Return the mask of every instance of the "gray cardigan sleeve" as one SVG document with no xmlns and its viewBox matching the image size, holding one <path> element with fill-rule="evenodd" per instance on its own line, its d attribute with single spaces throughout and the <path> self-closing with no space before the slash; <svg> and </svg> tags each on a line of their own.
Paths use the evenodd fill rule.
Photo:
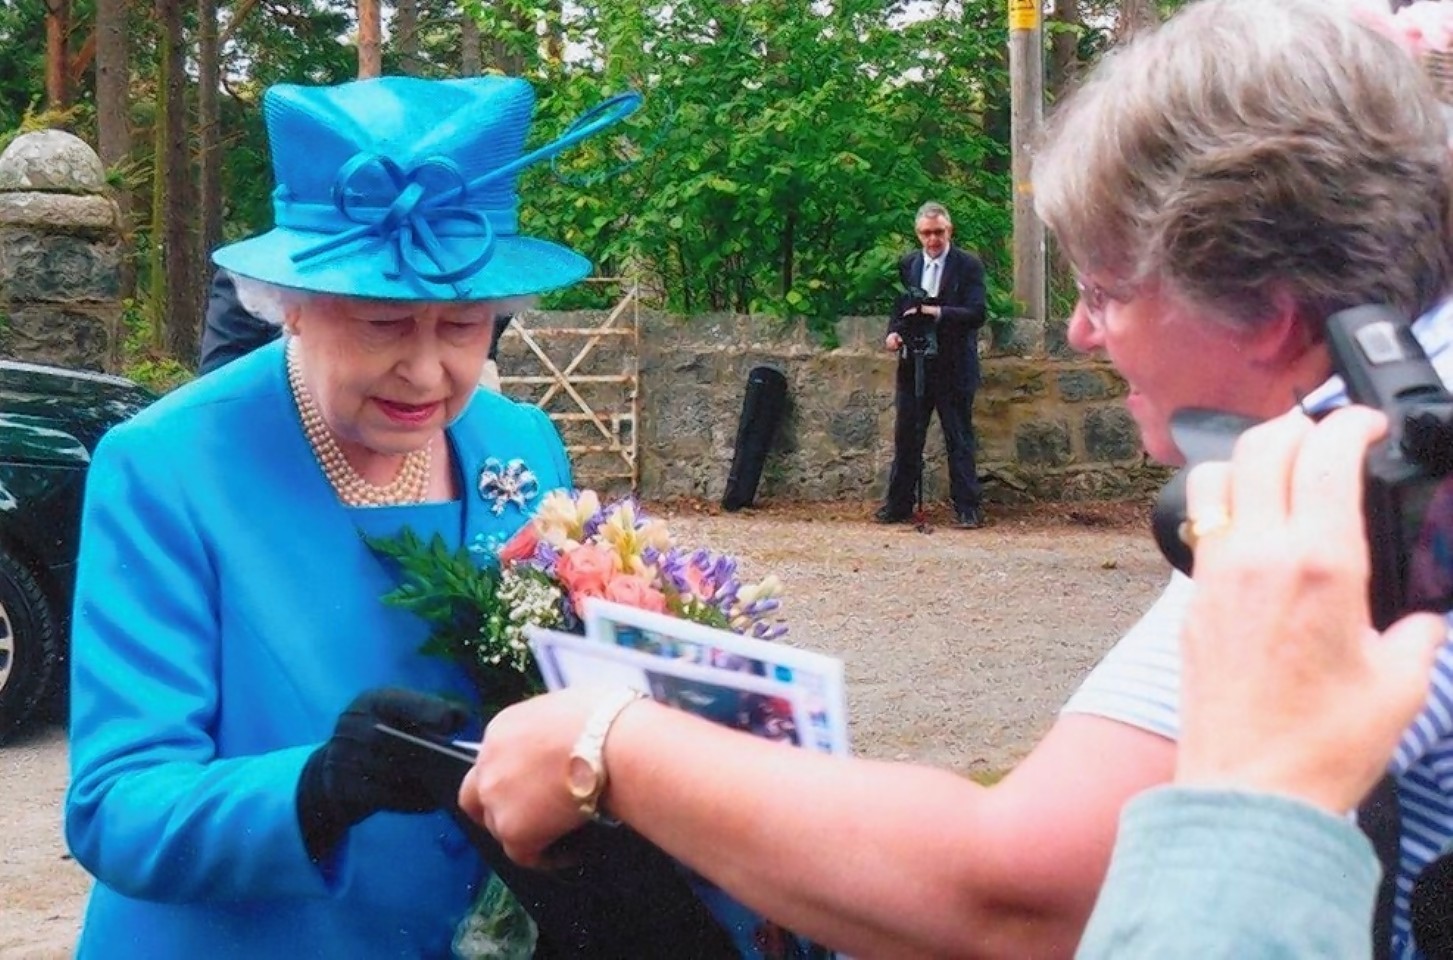
<svg viewBox="0 0 1453 960">
<path fill-rule="evenodd" d="M 1244 792 L 1165 787 L 1137 796 L 1124 810 L 1109 873 L 1076 956 L 1077 960 L 1135 960 L 1170 957 L 1249 960 L 1308 960 L 1370 957 L 1372 916 L 1380 869 L 1369 842 L 1351 821 L 1288 798 Z"/>
</svg>

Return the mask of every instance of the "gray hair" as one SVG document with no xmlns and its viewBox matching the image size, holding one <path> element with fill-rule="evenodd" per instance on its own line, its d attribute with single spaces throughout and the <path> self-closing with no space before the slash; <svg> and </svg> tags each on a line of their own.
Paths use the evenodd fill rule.
<svg viewBox="0 0 1453 960">
<path fill-rule="evenodd" d="M 289 310 L 295 306 L 302 306 L 312 300 L 326 295 L 276 285 L 268 282 L 232 273 L 238 301 L 244 310 L 269 323 L 279 326 L 284 324 Z M 498 299 L 489 302 L 496 315 L 520 313 L 533 307 L 538 298 L 533 295 Z"/>
<path fill-rule="evenodd" d="M 1111 53 L 1055 114 L 1033 171 L 1037 210 L 1073 264 L 1126 286 L 1159 283 L 1187 301 L 1244 324 L 1269 316 L 1275 298 L 1289 296 L 1307 320 L 1359 303 L 1382 302 L 1416 316 L 1445 294 L 1453 265 L 1450 219 L 1453 168 L 1440 101 L 1416 64 L 1392 42 L 1345 14 L 1299 0 L 1198 0 L 1163 25 Z"/>
<path fill-rule="evenodd" d="M 239 305 L 250 314 L 276 326 L 283 326 L 289 308 L 307 298 L 307 293 L 233 273 L 232 277 Z"/>
<path fill-rule="evenodd" d="M 941 218 L 951 226 L 952 220 L 946 207 L 936 201 L 929 201 L 921 205 L 915 216 L 915 222 L 927 218 Z"/>
</svg>

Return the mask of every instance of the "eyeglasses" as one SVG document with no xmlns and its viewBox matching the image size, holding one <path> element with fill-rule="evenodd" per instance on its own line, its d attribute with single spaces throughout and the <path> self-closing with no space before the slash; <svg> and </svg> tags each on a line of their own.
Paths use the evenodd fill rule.
<svg viewBox="0 0 1453 960">
<path fill-rule="evenodd" d="M 1126 302 L 1132 295 L 1117 295 L 1098 283 L 1088 282 L 1076 275 L 1075 283 L 1079 297 L 1085 308 L 1087 317 L 1093 330 L 1097 333 L 1103 333 L 1106 328 L 1106 308 L 1111 301 Z"/>
<path fill-rule="evenodd" d="M 931 228 L 927 229 L 921 229 L 916 232 L 919 237 L 929 237 L 944 236 L 947 232 L 947 228 Z"/>
</svg>

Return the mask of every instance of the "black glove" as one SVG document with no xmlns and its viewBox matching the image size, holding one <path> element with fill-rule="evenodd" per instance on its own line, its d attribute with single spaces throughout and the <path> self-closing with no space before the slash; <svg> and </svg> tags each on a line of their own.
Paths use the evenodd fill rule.
<svg viewBox="0 0 1453 960">
<path fill-rule="evenodd" d="M 439 809 L 438 796 L 427 789 L 416 763 L 417 749 L 375 728 L 379 722 L 419 736 L 447 738 L 461 730 L 469 718 L 466 710 L 453 702 L 405 689 L 389 688 L 364 692 L 339 717 L 333 736 L 311 756 L 303 768 L 296 795 L 298 817 L 307 850 L 314 861 L 319 863 L 332 853 L 349 828 L 380 811 L 420 813 Z"/>
</svg>

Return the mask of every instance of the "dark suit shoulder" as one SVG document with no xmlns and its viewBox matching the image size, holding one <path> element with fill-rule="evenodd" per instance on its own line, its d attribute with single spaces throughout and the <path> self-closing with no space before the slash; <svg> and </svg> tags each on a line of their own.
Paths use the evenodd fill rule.
<svg viewBox="0 0 1453 960">
<path fill-rule="evenodd" d="M 916 285 L 919 279 L 917 266 L 921 262 L 922 250 L 913 250 L 904 255 L 899 262 L 898 268 L 901 282 L 906 286 Z"/>
<path fill-rule="evenodd" d="M 971 263 L 983 265 L 980 258 L 972 252 L 966 249 L 956 246 L 951 246 L 949 250 L 949 256 L 954 259 L 962 263 Z"/>
</svg>

